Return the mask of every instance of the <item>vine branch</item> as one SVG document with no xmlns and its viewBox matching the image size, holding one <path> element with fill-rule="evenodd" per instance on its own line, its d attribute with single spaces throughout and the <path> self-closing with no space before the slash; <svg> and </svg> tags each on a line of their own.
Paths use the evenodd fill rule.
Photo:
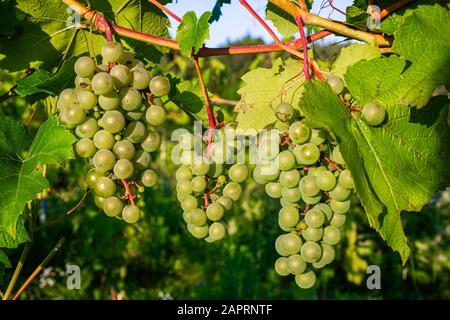
<svg viewBox="0 0 450 320">
<path fill-rule="evenodd" d="M 125 195 L 129 200 L 130 202 L 134 207 L 135 203 L 135 197 L 136 197 L 132 192 L 130 187 L 131 183 L 128 183 L 126 179 L 121 179 L 122 182 L 125 188 Z"/>
<path fill-rule="evenodd" d="M 149 0 L 150 4 L 151 3 L 160 9 L 165 13 L 172 17 L 174 19 L 178 22 L 181 22 L 182 20 L 182 19 L 170 10 L 156 0 Z"/>
</svg>

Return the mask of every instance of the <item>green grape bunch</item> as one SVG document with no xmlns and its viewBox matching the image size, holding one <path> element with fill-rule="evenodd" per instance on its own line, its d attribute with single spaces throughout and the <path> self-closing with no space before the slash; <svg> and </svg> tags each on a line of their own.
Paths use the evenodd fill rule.
<svg viewBox="0 0 450 320">
<path fill-rule="evenodd" d="M 136 192 L 142 192 L 145 187 L 152 187 L 157 184 L 158 174 L 151 169 L 152 159 L 151 153 L 156 151 L 160 148 L 161 139 L 156 127 L 164 123 L 166 119 L 166 113 L 160 98 L 168 95 L 170 84 L 168 79 L 161 75 L 153 77 L 141 61 L 133 57 L 132 53 L 125 50 L 119 42 L 106 42 L 101 50 L 102 64 L 97 65 L 95 60 L 88 56 L 82 56 L 77 59 L 74 66 L 76 75 L 74 88 L 66 88 L 60 94 L 57 101 L 60 122 L 75 133 L 79 140 L 75 143 L 75 150 L 77 155 L 88 160 L 91 168 L 85 175 L 86 185 L 95 192 L 94 200 L 96 204 L 109 217 L 120 217 L 128 223 L 136 223 L 142 216 L 141 209 L 135 204 Z"/>
<path fill-rule="evenodd" d="M 280 276 L 294 275 L 296 284 L 301 288 L 306 289 L 311 288 L 317 281 L 316 272 L 330 263 L 335 259 L 335 246 L 341 241 L 343 228 L 351 203 L 350 198 L 354 189 L 353 179 L 340 152 L 338 144 L 327 136 L 326 132 L 309 127 L 301 116 L 295 116 L 294 108 L 286 103 L 280 103 L 274 110 L 275 114 L 284 126 L 280 126 L 279 137 L 270 141 L 277 143 L 277 153 L 256 166 L 252 174 L 256 182 L 264 185 L 267 195 L 272 198 L 280 199 L 281 208 L 278 214 L 278 226 L 285 232 L 276 239 L 275 248 L 280 257 L 275 261 L 275 270 Z M 267 144 L 267 135 L 260 140 L 261 145 Z"/>
<path fill-rule="evenodd" d="M 188 231 L 196 238 L 211 242 L 222 240 L 227 233 L 226 224 L 222 221 L 227 212 L 231 210 L 234 203 L 239 200 L 242 193 L 241 183 L 245 181 L 249 174 L 248 166 L 243 163 L 229 164 L 228 155 L 233 155 L 235 150 L 231 143 L 225 143 L 213 142 L 209 149 L 206 143 L 187 131 L 178 137 L 178 145 L 180 149 L 180 157 L 182 165 L 176 170 L 176 177 L 177 183 L 176 187 L 177 197 L 183 210 L 183 218 L 187 225 Z M 200 144 L 205 152 L 196 152 L 196 142 Z"/>
</svg>

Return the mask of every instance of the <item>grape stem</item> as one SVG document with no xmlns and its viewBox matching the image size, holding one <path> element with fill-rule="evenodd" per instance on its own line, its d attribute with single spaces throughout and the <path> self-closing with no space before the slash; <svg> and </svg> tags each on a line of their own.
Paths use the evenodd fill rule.
<svg viewBox="0 0 450 320">
<path fill-rule="evenodd" d="M 127 180 L 125 179 L 121 179 L 122 182 L 125 188 L 125 195 L 129 200 L 132 206 L 133 205 L 134 207 L 135 203 L 135 199 L 136 197 L 132 192 L 130 186 L 132 183 L 127 182 Z"/>
<path fill-rule="evenodd" d="M 295 18 L 300 34 L 303 48 L 303 52 L 304 58 L 303 56 L 304 64 L 304 71 L 305 79 L 308 81 L 312 80 L 311 79 L 309 72 L 309 62 L 308 51 L 307 42 L 305 34 L 304 29 L 302 18 L 300 15 L 296 15 Z"/>
<path fill-rule="evenodd" d="M 208 160 L 210 157 L 211 147 L 213 135 L 216 128 L 216 124 L 215 119 L 210 101 L 208 93 L 202 74 L 199 64 L 197 56 L 193 56 L 193 60 L 194 64 L 200 83 L 205 102 L 205 108 L 207 113 L 209 129 L 207 137 L 207 152 L 206 156 Z"/>
<path fill-rule="evenodd" d="M 334 1 L 332 0 L 328 0 L 329 6 L 334 10 L 344 15 L 345 17 L 346 13 L 334 5 Z"/>
</svg>

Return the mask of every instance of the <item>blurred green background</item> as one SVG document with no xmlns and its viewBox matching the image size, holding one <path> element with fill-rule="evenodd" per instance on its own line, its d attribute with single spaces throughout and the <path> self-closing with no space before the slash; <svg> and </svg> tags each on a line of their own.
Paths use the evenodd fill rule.
<svg viewBox="0 0 450 320">
<path fill-rule="evenodd" d="M 244 195 L 225 220 L 230 235 L 225 240 L 212 244 L 195 239 L 188 233 L 175 194 L 175 167 L 170 160 L 171 143 L 170 136 L 172 130 L 181 126 L 189 128 L 190 122 L 186 115 L 174 108 L 169 111 L 171 121 L 159 132 L 165 137 L 160 152 L 154 160 L 154 167 L 160 174 L 160 185 L 142 194 L 137 204 L 144 208 L 145 216 L 137 225 L 128 225 L 117 219 L 109 218 L 96 208 L 91 194 L 79 209 L 59 223 L 36 232 L 31 250 L 17 285 L 21 285 L 63 236 L 67 239 L 62 248 L 22 295 L 22 299 L 303 299 L 431 299 L 450 298 L 450 245 L 448 237 L 450 233 L 450 190 L 440 192 L 421 213 L 403 213 L 404 225 L 412 251 L 410 261 L 403 267 L 399 256 L 391 250 L 369 226 L 365 215 L 356 198 L 345 227 L 345 239 L 338 247 L 336 261 L 319 273 L 319 284 L 311 290 L 301 290 L 295 285 L 293 277 L 278 277 L 273 267 L 277 255 L 274 248 L 274 241 L 281 231 L 277 223 L 278 203 L 265 196 L 264 189 L 250 180 L 246 185 Z M 78 185 L 78 180 L 85 170 L 86 162 L 75 159 L 64 168 L 50 167 L 47 174 L 53 186 L 46 199 L 33 201 L 31 209 L 39 212 L 41 224 L 59 217 L 76 204 L 84 193 Z M 262 66 L 269 66 L 276 54 L 257 55 L 211 58 L 203 61 L 204 76 L 210 91 L 222 98 L 237 100 L 241 76 L 250 69 Z M 32 112 L 37 111 L 30 125 L 31 130 L 36 130 L 54 108 L 54 99 L 38 97 L 31 99 L 4 96 L 22 74 L 8 74 L 0 70 L 0 112 L 26 123 Z M 177 54 L 164 57 L 160 69 L 188 79 L 196 76 L 191 63 Z M 81 269 L 81 290 L 69 290 L 66 285 L 66 265 L 78 265 Z M 380 265 L 382 290 L 367 290 L 367 265 Z M 325 66 L 339 50 L 340 45 L 316 49 Z M 5 289 L 14 269 L 0 270 L 0 288 Z M 228 122 L 233 120 L 232 105 L 218 103 Z M 8 252 L 14 265 L 19 259 L 20 250 Z M 260 43 L 260 40 L 246 38 L 238 43 L 244 44 Z"/>
</svg>

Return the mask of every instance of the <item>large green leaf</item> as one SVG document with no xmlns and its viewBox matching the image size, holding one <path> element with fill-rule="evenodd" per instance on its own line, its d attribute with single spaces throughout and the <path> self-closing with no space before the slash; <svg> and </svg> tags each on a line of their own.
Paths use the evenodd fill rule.
<svg viewBox="0 0 450 320">
<path fill-rule="evenodd" d="M 342 48 L 340 53 L 333 65 L 331 71 L 331 73 L 342 78 L 344 74 L 348 67 L 363 59 L 369 60 L 380 56 L 381 55 L 380 51 L 376 48 L 372 46 L 365 44 L 352 44 L 348 46 L 343 48 Z"/>
<path fill-rule="evenodd" d="M 230 4 L 231 2 L 231 0 L 216 0 L 216 2 L 213 8 L 211 17 L 210 21 L 212 22 L 217 21 L 219 20 L 222 14 L 222 8 L 224 4 Z"/>
<path fill-rule="evenodd" d="M 411 62 L 411 64 L 408 68 L 402 75 L 402 79 L 399 90 L 399 95 L 400 103 L 412 106 L 422 107 L 425 106 L 435 88 L 440 85 L 449 86 L 450 70 L 448 67 L 450 63 L 450 11 L 442 6 L 436 5 L 421 5 L 404 18 L 403 24 L 394 32 L 395 39 L 392 50 Z"/>
<path fill-rule="evenodd" d="M 303 86 L 306 81 L 302 71 L 303 65 L 298 60 L 290 59 L 284 62 L 279 58 L 273 62 L 272 68 L 257 68 L 245 74 L 242 79 L 245 84 L 237 91 L 241 95 L 241 99 L 234 109 L 238 114 L 236 119 L 239 129 L 261 129 L 275 122 L 276 120 L 273 110 L 281 101 L 287 101 L 297 108 L 300 96 L 303 91 Z"/>
<path fill-rule="evenodd" d="M 1 275 L 1 270 L 3 264 L 4 268 L 11 268 L 11 263 L 8 258 L 6 254 L 1 250 L 0 251 L 0 277 Z"/>
<path fill-rule="evenodd" d="M 103 35 L 91 34 L 89 29 L 78 30 L 68 26 L 67 21 L 74 17 L 74 12 L 69 10 L 66 4 L 59 0 L 17 0 L 15 15 L 20 22 L 11 34 L 0 34 L 0 68 L 12 71 L 42 67 L 48 69 L 52 66 L 58 64 L 66 52 L 68 57 L 84 54 L 90 51 L 94 54 L 99 54 L 101 47 L 105 41 Z M 169 20 L 160 10 L 145 0 L 113 0 L 107 1 L 92 1 L 92 9 L 104 12 L 109 20 L 114 20 L 126 27 L 159 36 L 167 37 L 168 33 L 167 27 Z M 146 44 L 138 43 L 134 40 L 121 39 L 140 55 L 152 62 L 158 62 L 164 49 Z"/>
<path fill-rule="evenodd" d="M 49 187 L 49 183 L 42 175 L 43 166 L 49 164 L 61 164 L 66 160 L 74 157 L 72 146 L 75 140 L 74 136 L 62 126 L 58 125 L 56 117 L 51 117 L 41 126 L 32 142 L 25 128 L 10 118 L 1 117 L 0 122 L 0 182 L 3 187 L 0 197 L 0 231 L 5 231 L 14 239 L 18 239 L 17 222 L 27 202 L 44 189 Z"/>
<path fill-rule="evenodd" d="M 211 12 L 204 12 L 198 19 L 194 11 L 189 11 L 184 15 L 182 20 L 177 29 L 176 38 L 179 43 L 182 54 L 186 56 L 191 56 L 191 54 L 196 54 L 203 45 L 204 41 L 209 38 L 209 20 L 211 17 Z"/>
<path fill-rule="evenodd" d="M 299 30 L 294 18 L 288 13 L 277 6 L 269 2 L 266 8 L 266 18 L 271 21 L 272 21 L 279 33 L 285 37 L 290 37 L 297 33 Z"/>
</svg>

